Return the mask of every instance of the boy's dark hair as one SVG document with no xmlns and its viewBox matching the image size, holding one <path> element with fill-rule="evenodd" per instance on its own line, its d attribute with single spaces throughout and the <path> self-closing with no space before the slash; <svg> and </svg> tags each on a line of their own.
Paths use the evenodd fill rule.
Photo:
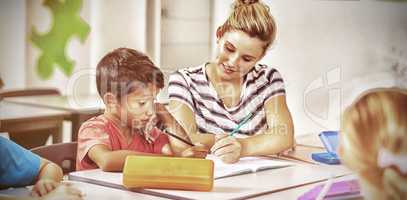
<svg viewBox="0 0 407 200">
<path fill-rule="evenodd" d="M 98 93 L 102 98 L 108 91 L 120 99 L 121 97 L 134 91 L 133 82 L 138 81 L 145 84 L 151 83 L 158 89 L 162 89 L 164 86 L 164 81 L 163 74 L 146 55 L 136 50 L 127 48 L 119 48 L 110 52 L 101 59 L 96 68 L 96 81 Z"/>
</svg>

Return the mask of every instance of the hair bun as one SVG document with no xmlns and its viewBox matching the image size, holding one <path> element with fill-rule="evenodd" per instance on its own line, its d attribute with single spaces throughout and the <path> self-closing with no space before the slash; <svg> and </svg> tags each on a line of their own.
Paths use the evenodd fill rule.
<svg viewBox="0 0 407 200">
<path fill-rule="evenodd" d="M 259 0 L 238 0 L 238 2 L 237 0 L 238 4 L 243 5 L 248 5 L 253 4 L 259 2 Z"/>
</svg>

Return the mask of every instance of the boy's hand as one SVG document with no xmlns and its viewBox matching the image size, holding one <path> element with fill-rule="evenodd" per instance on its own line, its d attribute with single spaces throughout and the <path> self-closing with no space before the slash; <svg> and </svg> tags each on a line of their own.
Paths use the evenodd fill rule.
<svg viewBox="0 0 407 200">
<path fill-rule="evenodd" d="M 38 180 L 34 186 L 33 186 L 31 194 L 32 196 L 39 197 L 43 196 L 49 193 L 55 189 L 57 186 L 58 188 L 59 183 L 53 180 L 49 179 L 41 179 L 39 180 Z"/>
<path fill-rule="evenodd" d="M 151 132 L 153 128 L 155 128 L 158 121 L 158 119 L 156 115 L 155 115 L 151 117 L 147 123 L 144 128 L 145 133 L 149 133 Z"/>
<path fill-rule="evenodd" d="M 211 150 L 212 154 L 220 158 L 223 162 L 228 163 L 234 163 L 238 161 L 240 159 L 241 149 L 242 148 L 240 143 L 235 137 L 227 135 L 228 134 L 219 134 L 215 136 L 215 143 L 212 147 Z"/>
<path fill-rule="evenodd" d="M 57 186 L 57 188 L 48 194 L 42 197 L 41 199 L 46 200 L 52 200 L 56 199 L 61 200 L 82 200 L 84 195 L 83 195 L 81 191 L 74 187 L 69 183 L 62 183 Z"/>
<path fill-rule="evenodd" d="M 158 118 L 156 116 L 152 116 L 154 117 L 151 117 L 145 126 L 143 132 L 144 130 L 144 136 L 146 140 L 150 143 L 152 143 L 157 139 L 159 135 L 151 135 L 151 131 L 155 128 L 158 121 Z"/>
<path fill-rule="evenodd" d="M 183 157 L 190 157 L 201 158 L 205 158 L 208 153 L 208 148 L 204 145 L 200 143 L 195 144 L 195 145 L 184 150 L 181 155 Z"/>
</svg>

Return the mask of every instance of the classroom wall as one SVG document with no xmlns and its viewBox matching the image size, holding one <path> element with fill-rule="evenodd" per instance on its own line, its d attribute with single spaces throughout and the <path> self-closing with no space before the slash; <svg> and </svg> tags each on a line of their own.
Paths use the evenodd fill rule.
<svg viewBox="0 0 407 200">
<path fill-rule="evenodd" d="M 176 70 L 181 68 L 197 66 L 209 60 L 211 51 L 211 24 L 212 0 L 161 0 L 161 28 L 160 37 L 161 43 L 159 48 L 160 54 L 160 61 L 159 65 L 165 76 L 165 82 L 168 83 L 168 75 Z M 164 88 L 160 93 L 157 99 L 162 102 L 167 102 L 168 100 L 167 83 Z"/>
<path fill-rule="evenodd" d="M 94 77 L 96 64 L 105 53 L 115 48 L 122 47 L 136 48 L 142 51 L 149 51 L 146 48 L 146 0 L 121 0 L 119 5 L 117 1 L 103 0 L 83 0 L 83 3 L 80 15 L 91 27 L 91 31 L 83 45 L 77 37 L 72 37 L 66 48 L 66 56 L 76 61 L 73 76 L 67 77 L 59 70 L 55 70 L 53 76 L 48 80 L 43 80 L 39 79 L 36 73 L 35 63 L 40 54 L 40 50 L 31 44 L 28 39 L 31 28 L 35 26 L 40 33 L 46 33 L 51 27 L 51 14 L 49 10 L 41 5 L 42 0 L 2 0 L 0 3 L 0 21 L 2 25 L 0 29 L 0 75 L 6 84 L 4 88 L 43 87 L 57 87 L 63 94 L 74 95 L 79 95 L 92 93 L 96 93 L 96 89 Z M 70 135 L 70 124 L 64 123 L 64 130 L 63 141 L 69 141 Z"/>
<path fill-rule="evenodd" d="M 26 40 L 26 65 L 25 69 L 27 74 L 26 78 L 27 86 L 30 87 L 53 87 L 58 88 L 61 93 L 66 94 L 88 94 L 90 89 L 89 84 L 89 76 L 83 76 L 73 79 L 71 77 L 76 77 L 75 75 L 90 67 L 90 33 L 84 43 L 81 43 L 78 37 L 74 36 L 70 38 L 65 49 L 65 54 L 68 59 L 72 59 L 75 62 L 72 76 L 68 78 L 58 67 L 54 67 L 53 75 L 50 79 L 46 80 L 41 79 L 37 74 L 37 69 L 36 64 L 38 59 L 42 53 L 42 50 L 35 46 L 29 39 L 32 29 L 35 27 L 39 34 L 44 34 L 51 30 L 53 21 L 52 14 L 48 7 L 42 6 L 43 0 L 32 0 L 26 1 L 27 15 L 26 30 L 25 34 Z M 83 1 L 83 3 L 80 15 L 85 22 L 89 24 L 90 18 L 90 1 Z"/>
<path fill-rule="evenodd" d="M 146 4 L 146 0 L 121 0 L 120 2 L 108 0 L 89 0 L 91 12 L 90 24 L 92 28 L 90 37 L 91 41 L 90 60 L 91 71 L 94 71 L 97 64 L 104 55 L 117 48 L 124 47 L 133 48 L 145 52 L 147 47 L 146 12 L 147 5 Z M 96 88 L 94 76 L 91 76 L 90 85 L 91 93 L 96 93 Z"/>
<path fill-rule="evenodd" d="M 161 9 L 162 5 L 161 0 L 148 0 L 146 3 L 146 52 L 147 54 L 157 66 L 160 66 L 161 51 Z"/>
<path fill-rule="evenodd" d="M 1 26 L 0 31 L 0 76 L 5 84 L 4 87 L 5 89 L 15 87 L 24 87 L 26 84 L 25 79 L 26 75 L 25 68 L 25 48 L 26 50 L 25 41 L 25 24 L 26 20 L 25 7 L 25 0 L 2 0 L 0 3 L 0 22 Z"/>
<path fill-rule="evenodd" d="M 407 3 L 399 3 L 379 1 L 300 1 L 268 0 L 264 1 L 269 5 L 278 25 L 277 40 L 262 62 L 277 68 L 281 72 L 286 84 L 288 106 L 293 116 L 296 135 L 315 132 L 328 129 L 338 129 L 340 122 L 340 114 L 347 105 L 362 91 L 368 88 L 392 86 L 397 84 L 406 87 L 407 67 Z M 214 28 L 220 25 L 228 15 L 224 12 L 229 9 L 231 0 L 216 0 L 214 6 Z M 214 45 L 211 52 L 215 51 Z M 399 75 L 394 75 L 397 70 Z"/>
<path fill-rule="evenodd" d="M 165 82 L 167 83 L 169 74 L 174 71 L 181 68 L 196 66 L 209 60 L 211 49 L 210 39 L 211 35 L 211 10 L 212 2 L 209 0 L 161 0 L 161 31 L 160 60 L 160 66 L 165 75 Z M 159 95 L 159 101 L 168 101 L 168 94 L 165 87 Z"/>
<path fill-rule="evenodd" d="M 119 2 L 107 0 L 91 0 L 91 19 L 92 33 L 91 37 L 92 41 L 92 66 L 96 66 L 99 60 L 107 53 L 115 48 L 124 47 L 134 48 L 142 51 L 146 50 L 146 0 L 122 0 Z"/>
<path fill-rule="evenodd" d="M 37 76 L 36 67 L 36 62 L 41 53 L 39 49 L 31 44 L 28 39 L 32 28 L 36 27 L 39 33 L 45 33 L 51 29 L 52 19 L 51 12 L 42 5 L 43 0 L 32 0 L 28 1 L 20 0 L 16 1 L 10 0 L 4 0 L 0 2 L 0 13 L 2 26 L 0 33 L 1 46 L 0 65 L 0 73 L 5 83 L 5 88 L 40 87 L 57 87 L 63 94 L 78 95 L 92 93 L 96 92 L 94 82 L 94 69 L 97 63 L 103 55 L 114 48 L 123 47 L 135 48 L 144 51 L 151 50 L 153 53 L 154 49 L 147 49 L 147 25 L 146 14 L 147 10 L 146 0 L 123 0 L 119 3 L 107 0 L 84 0 L 80 14 L 83 20 L 87 22 L 91 27 L 91 31 L 84 43 L 80 43 L 79 38 L 75 37 L 71 38 L 66 48 L 66 56 L 76 62 L 72 76 L 67 77 L 58 69 L 54 70 L 53 76 L 48 80 L 42 80 Z"/>
<path fill-rule="evenodd" d="M 207 0 L 196 0 L 192 1 L 188 0 L 162 0 L 162 15 L 161 54 L 162 67 L 165 69 L 177 69 L 181 67 L 187 67 L 199 65 L 209 59 L 210 47 L 210 21 L 211 3 Z"/>
</svg>

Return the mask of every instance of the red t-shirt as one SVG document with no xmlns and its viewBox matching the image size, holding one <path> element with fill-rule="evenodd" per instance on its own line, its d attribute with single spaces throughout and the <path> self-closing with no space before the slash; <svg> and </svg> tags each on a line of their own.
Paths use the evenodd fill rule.
<svg viewBox="0 0 407 200">
<path fill-rule="evenodd" d="M 130 143 L 128 143 L 125 137 L 120 132 L 120 130 L 115 123 L 103 115 L 99 115 L 88 120 L 82 124 L 78 134 L 78 144 L 76 166 L 76 170 L 94 169 L 99 167 L 87 156 L 89 149 L 95 145 L 100 144 L 106 145 L 111 151 L 122 150 L 131 150 L 133 151 L 150 153 L 161 154 L 163 146 L 169 143 L 168 137 L 157 128 L 152 129 L 150 135 L 155 136 L 156 139 L 150 143 L 142 135 L 135 133 Z"/>
</svg>

